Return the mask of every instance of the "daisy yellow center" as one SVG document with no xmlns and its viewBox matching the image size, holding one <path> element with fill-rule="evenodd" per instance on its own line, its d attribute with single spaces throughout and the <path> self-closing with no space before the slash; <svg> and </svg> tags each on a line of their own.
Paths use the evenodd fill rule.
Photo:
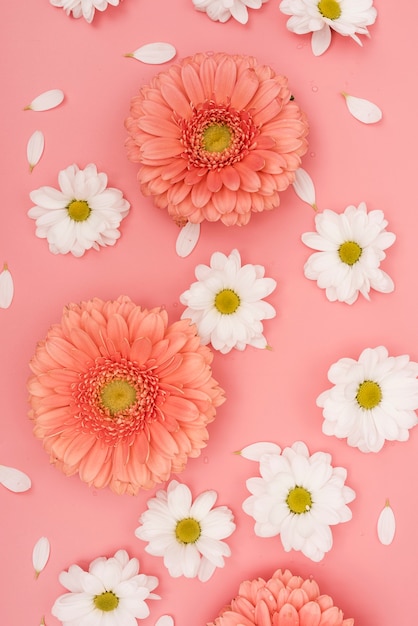
<svg viewBox="0 0 418 626">
<path fill-rule="evenodd" d="M 379 405 L 382 399 L 382 394 L 381 389 L 378 383 L 368 380 L 366 380 L 360 384 L 357 392 L 356 399 L 361 408 L 368 410 L 372 409 Z"/>
<path fill-rule="evenodd" d="M 299 514 L 305 513 L 310 510 L 312 504 L 312 500 L 311 493 L 303 487 L 297 486 L 289 491 L 286 501 L 286 503 L 292 513 Z"/>
<path fill-rule="evenodd" d="M 200 525 L 198 521 L 192 518 L 185 518 L 179 521 L 178 520 L 175 530 L 176 539 L 181 543 L 185 544 L 194 543 L 198 540 L 201 534 L 201 529 Z"/>
<path fill-rule="evenodd" d="M 136 388 L 125 380 L 113 380 L 104 386 L 101 392 L 101 401 L 104 407 L 106 407 L 112 415 L 114 415 L 132 406 L 137 400 Z"/>
<path fill-rule="evenodd" d="M 108 612 L 112 611 L 116 609 L 119 603 L 119 598 L 111 591 L 107 591 L 95 596 L 93 601 L 96 608 L 104 612 Z"/>
<path fill-rule="evenodd" d="M 240 305 L 240 298 L 233 290 L 229 289 L 224 289 L 217 294 L 215 298 L 215 306 L 218 311 L 222 314 L 227 314 L 225 315 L 233 314 L 237 310 Z"/>
<path fill-rule="evenodd" d="M 230 146 L 232 138 L 232 133 L 228 126 L 224 124 L 211 124 L 203 131 L 203 145 L 205 150 L 209 152 L 222 152 Z"/>
<path fill-rule="evenodd" d="M 91 212 L 89 205 L 85 200 L 73 200 L 67 207 L 69 217 L 75 221 L 79 222 L 87 220 Z"/>
<path fill-rule="evenodd" d="M 319 11 L 323 17 L 333 20 L 338 19 L 341 15 L 342 11 L 341 10 L 340 3 L 336 0 L 320 0 L 317 6 Z"/>
<path fill-rule="evenodd" d="M 351 266 L 355 264 L 360 258 L 362 253 L 362 249 L 356 242 L 352 241 L 346 241 L 339 247 L 338 252 L 340 258 L 342 262 L 346 264 Z"/>
</svg>

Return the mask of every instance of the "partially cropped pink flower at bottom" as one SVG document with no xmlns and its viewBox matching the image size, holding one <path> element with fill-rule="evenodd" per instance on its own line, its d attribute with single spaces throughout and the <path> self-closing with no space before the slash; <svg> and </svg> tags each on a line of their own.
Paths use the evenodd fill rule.
<svg viewBox="0 0 418 626">
<path fill-rule="evenodd" d="M 225 607 L 217 618 L 206 626 L 353 626 L 354 622 L 353 618 L 344 619 L 341 609 L 335 606 L 330 596 L 320 594 L 319 585 L 312 579 L 305 579 L 294 575 L 288 570 L 283 571 L 279 568 L 267 582 L 261 578 L 242 582 L 237 596 L 232 600 L 231 604 Z"/>
</svg>

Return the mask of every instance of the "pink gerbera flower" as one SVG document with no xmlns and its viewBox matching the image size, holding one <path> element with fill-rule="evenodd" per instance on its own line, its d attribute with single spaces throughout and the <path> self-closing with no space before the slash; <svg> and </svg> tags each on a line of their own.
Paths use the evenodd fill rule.
<svg viewBox="0 0 418 626">
<path fill-rule="evenodd" d="M 344 619 L 342 611 L 334 605 L 331 597 L 326 595 L 320 595 L 318 584 L 311 578 L 305 580 L 297 576 L 293 576 L 289 570 L 283 571 L 279 569 L 275 572 L 270 580 L 266 581 L 261 578 L 242 582 L 239 588 L 238 596 L 233 599 L 230 605 L 224 608 L 216 619 L 207 626 L 279 626 L 283 625 L 290 626 L 353 626 L 354 622 L 352 618 Z"/>
<path fill-rule="evenodd" d="M 78 473 L 83 481 L 98 488 L 109 486 L 114 492 L 135 494 L 139 488 L 148 488 L 168 479 L 171 473 L 183 470 L 189 457 L 198 457 L 209 436 L 206 427 L 215 417 L 215 408 L 224 401 L 223 391 L 211 375 L 212 352 L 201 344 L 196 328 L 187 319 L 168 326 L 166 311 L 156 308 L 147 311 L 136 305 L 127 297 L 121 296 L 115 301 L 105 302 L 97 298 L 80 304 L 69 304 L 64 310 L 61 323 L 51 327 L 45 340 L 39 343 L 30 364 L 33 374 L 28 383 L 35 435 L 42 440 L 52 462 L 67 475 Z"/>
<path fill-rule="evenodd" d="M 138 175 L 142 193 L 153 196 L 156 206 L 167 209 L 170 215 L 179 224 L 220 220 L 227 225 L 248 223 L 252 212 L 258 212 L 278 206 L 280 202 L 279 194 L 293 182 L 303 154 L 307 151 L 308 126 L 305 116 L 292 99 L 286 78 L 277 74 L 268 66 L 260 66 L 253 57 L 235 55 L 198 53 L 158 75 L 132 99 L 130 116 L 125 122 L 130 135 L 127 142 L 129 160 L 142 164 Z"/>
</svg>

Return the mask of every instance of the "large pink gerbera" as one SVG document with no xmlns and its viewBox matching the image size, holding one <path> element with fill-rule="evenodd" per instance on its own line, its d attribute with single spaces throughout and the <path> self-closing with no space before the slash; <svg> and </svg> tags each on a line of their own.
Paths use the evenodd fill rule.
<svg viewBox="0 0 418 626">
<path fill-rule="evenodd" d="M 189 320 L 178 321 L 168 327 L 167 312 L 158 308 L 146 310 L 136 305 L 127 297 L 121 296 L 115 301 L 105 302 L 97 298 L 80 304 L 69 304 L 64 310 L 61 322 L 51 327 L 45 340 L 39 343 L 30 364 L 33 375 L 28 381 L 31 409 L 35 435 L 42 440 L 52 462 L 68 476 L 78 472 L 82 481 L 99 488 L 109 485 L 114 492 L 135 494 L 139 488 L 151 488 L 156 483 L 167 480 L 172 472 L 179 472 L 184 469 L 188 457 L 198 457 L 208 438 L 206 426 L 215 418 L 215 408 L 224 401 L 223 391 L 211 375 L 212 351 L 201 344 L 196 328 Z"/>
<path fill-rule="evenodd" d="M 138 176 L 142 192 L 146 195 L 153 195 L 156 206 L 166 209 L 178 224 L 220 220 L 227 225 L 248 223 L 252 212 L 258 212 L 278 206 L 280 202 L 279 194 L 293 182 L 303 154 L 307 151 L 308 126 L 305 116 L 291 97 L 287 79 L 275 73 L 269 66 L 260 66 L 253 57 L 235 55 L 198 53 L 158 75 L 132 99 L 130 116 L 125 123 L 130 135 L 127 142 L 129 160 L 142 164 Z"/>
<path fill-rule="evenodd" d="M 320 595 L 318 584 L 314 580 L 293 576 L 289 570 L 283 571 L 279 569 L 275 572 L 270 580 L 266 581 L 261 578 L 240 583 L 238 596 L 233 599 L 230 605 L 224 608 L 214 622 L 207 626 L 353 626 L 354 622 L 352 618 L 344 619 L 342 611 L 334 605 L 331 597 L 327 595 Z"/>
</svg>

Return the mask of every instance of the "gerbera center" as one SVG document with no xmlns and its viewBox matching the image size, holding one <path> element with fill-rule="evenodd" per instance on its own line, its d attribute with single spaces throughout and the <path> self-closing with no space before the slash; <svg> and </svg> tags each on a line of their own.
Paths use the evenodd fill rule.
<svg viewBox="0 0 418 626">
<path fill-rule="evenodd" d="M 185 518 L 179 521 L 178 520 L 175 530 L 176 539 L 181 543 L 185 544 L 194 543 L 199 539 L 201 533 L 201 529 L 200 525 L 198 521 L 192 518 Z"/>
<path fill-rule="evenodd" d="M 112 416 L 132 406 L 137 400 L 137 395 L 136 390 L 133 385 L 132 385 L 125 380 L 113 380 L 104 386 L 101 392 L 101 401 L 103 406 L 108 409 Z"/>
<path fill-rule="evenodd" d="M 338 252 L 340 258 L 342 262 L 347 264 L 351 266 L 355 264 L 360 258 L 362 253 L 362 249 L 356 242 L 352 241 L 346 241 L 339 247 Z"/>
<path fill-rule="evenodd" d="M 299 514 L 305 513 L 310 510 L 312 504 L 312 500 L 311 493 L 303 487 L 297 486 L 289 491 L 286 501 L 286 503 L 292 513 Z"/>
<path fill-rule="evenodd" d="M 211 124 L 203 132 L 203 146 L 206 151 L 211 152 L 222 152 L 230 146 L 232 138 L 232 133 L 228 126 L 224 124 Z"/>
<path fill-rule="evenodd" d="M 382 395 L 381 388 L 378 383 L 369 380 L 365 380 L 359 385 L 356 397 L 356 399 L 361 408 L 368 410 L 372 409 L 378 405 L 382 399 Z"/>
<path fill-rule="evenodd" d="M 338 19 L 341 15 L 342 11 L 341 10 L 340 3 L 336 0 L 320 0 L 317 6 L 319 11 L 323 17 L 333 20 Z"/>
<path fill-rule="evenodd" d="M 73 200 L 67 207 L 69 217 L 75 221 L 79 222 L 87 220 L 91 212 L 89 205 L 86 200 Z"/>
<path fill-rule="evenodd" d="M 233 290 L 229 289 L 224 289 L 218 293 L 215 298 L 215 306 L 218 311 L 222 314 L 227 314 L 225 315 L 233 314 L 237 310 L 240 305 L 240 297 Z"/>
<path fill-rule="evenodd" d="M 96 608 L 100 610 L 105 612 L 109 612 L 115 610 L 119 603 L 119 598 L 111 591 L 107 591 L 95 596 L 93 601 Z"/>
</svg>

